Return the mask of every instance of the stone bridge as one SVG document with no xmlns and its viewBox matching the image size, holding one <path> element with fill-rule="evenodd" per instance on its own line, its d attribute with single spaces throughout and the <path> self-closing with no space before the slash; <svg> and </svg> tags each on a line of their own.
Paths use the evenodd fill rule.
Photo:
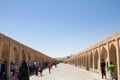
<svg viewBox="0 0 120 80">
<path fill-rule="evenodd" d="M 5 61 L 6 59 L 7 63 L 7 72 L 9 77 L 10 75 L 10 66 L 11 62 L 15 63 L 17 66 L 18 67 L 19 67 L 22 61 L 25 60 L 28 62 L 31 61 L 35 61 L 40 62 L 41 66 L 44 62 L 50 62 L 52 63 L 56 60 L 44 54 L 29 47 L 14 40 L 0 33 L 0 60 Z"/>
<path fill-rule="evenodd" d="M 101 59 L 104 59 L 107 65 L 106 66 L 106 70 L 108 74 L 108 66 L 110 62 L 114 62 L 113 63 L 115 66 L 115 71 L 114 75 L 117 80 L 120 80 L 120 33 L 118 33 L 110 37 L 105 40 L 101 41 L 102 42 L 98 43 L 95 45 L 85 50 L 84 51 L 74 55 L 70 58 L 66 60 L 65 61 L 65 62 L 70 64 L 73 65 L 83 68 L 87 69 L 87 70 L 96 72 L 101 73 L 100 68 L 100 63 Z"/>
</svg>

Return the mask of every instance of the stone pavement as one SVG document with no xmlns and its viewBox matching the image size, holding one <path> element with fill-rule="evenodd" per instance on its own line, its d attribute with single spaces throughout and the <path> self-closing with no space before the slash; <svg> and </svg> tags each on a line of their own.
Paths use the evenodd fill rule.
<svg viewBox="0 0 120 80">
<path fill-rule="evenodd" d="M 53 67 L 52 68 L 51 72 L 49 75 L 48 69 L 44 70 L 43 72 L 43 76 L 38 75 L 38 76 L 33 75 L 33 76 L 30 77 L 30 80 L 110 80 L 108 79 L 101 79 L 101 75 L 97 73 L 95 73 L 88 71 L 87 70 L 72 66 L 68 64 L 65 64 L 61 63 L 57 65 L 57 68 Z"/>
</svg>

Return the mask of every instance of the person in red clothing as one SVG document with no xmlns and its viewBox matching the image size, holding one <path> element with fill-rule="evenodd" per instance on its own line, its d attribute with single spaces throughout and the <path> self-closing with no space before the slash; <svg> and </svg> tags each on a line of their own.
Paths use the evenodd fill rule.
<svg viewBox="0 0 120 80">
<path fill-rule="evenodd" d="M 51 69 L 51 65 L 49 61 L 48 65 L 49 73 L 50 74 Z"/>
<path fill-rule="evenodd" d="M 42 69 L 41 65 L 39 65 L 38 69 L 38 73 L 39 71 L 41 76 L 42 76 Z"/>
<path fill-rule="evenodd" d="M 13 79 L 14 80 L 19 80 L 18 77 L 17 72 L 15 72 Z"/>
</svg>

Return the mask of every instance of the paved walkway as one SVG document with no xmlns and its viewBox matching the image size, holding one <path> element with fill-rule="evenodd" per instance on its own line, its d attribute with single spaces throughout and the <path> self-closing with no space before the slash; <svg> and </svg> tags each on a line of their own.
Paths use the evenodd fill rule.
<svg viewBox="0 0 120 80">
<path fill-rule="evenodd" d="M 107 80 L 105 79 L 101 79 L 101 75 L 96 73 L 91 72 L 77 67 L 72 66 L 68 64 L 65 64 L 61 63 L 57 65 L 57 68 L 53 67 L 50 74 L 49 75 L 48 69 L 47 69 L 43 71 L 43 75 L 42 78 L 39 74 L 39 76 L 37 76 L 34 75 L 30 77 L 30 80 Z"/>
</svg>

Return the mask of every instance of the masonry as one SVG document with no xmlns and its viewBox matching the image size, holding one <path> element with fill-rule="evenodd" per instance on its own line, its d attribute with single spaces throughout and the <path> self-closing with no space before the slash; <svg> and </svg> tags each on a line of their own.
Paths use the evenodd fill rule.
<svg viewBox="0 0 120 80">
<path fill-rule="evenodd" d="M 70 58 L 66 60 L 65 61 L 65 62 L 70 64 L 73 65 L 83 68 L 87 69 L 87 70 L 96 72 L 101 73 L 100 68 L 100 63 L 101 59 L 104 59 L 107 65 L 106 68 L 107 74 L 109 73 L 108 70 L 108 66 L 110 62 L 114 62 L 113 63 L 115 66 L 115 71 L 114 75 L 116 79 L 116 80 L 120 80 L 120 33 L 118 33 L 110 37 L 105 40 L 104 40 L 99 43 L 98 43 L 95 45 L 79 53 L 74 55 Z"/>
<path fill-rule="evenodd" d="M 0 33 L 0 60 L 4 61 L 5 59 L 7 62 L 7 74 L 9 78 L 10 74 L 10 66 L 11 62 L 15 63 L 17 66 L 18 67 L 19 67 L 22 61 L 25 60 L 26 60 L 26 62 L 32 61 L 36 61 L 41 63 L 41 65 L 45 62 L 50 62 L 52 63 L 56 60 L 42 53 L 27 46 L 8 37 Z"/>
</svg>

